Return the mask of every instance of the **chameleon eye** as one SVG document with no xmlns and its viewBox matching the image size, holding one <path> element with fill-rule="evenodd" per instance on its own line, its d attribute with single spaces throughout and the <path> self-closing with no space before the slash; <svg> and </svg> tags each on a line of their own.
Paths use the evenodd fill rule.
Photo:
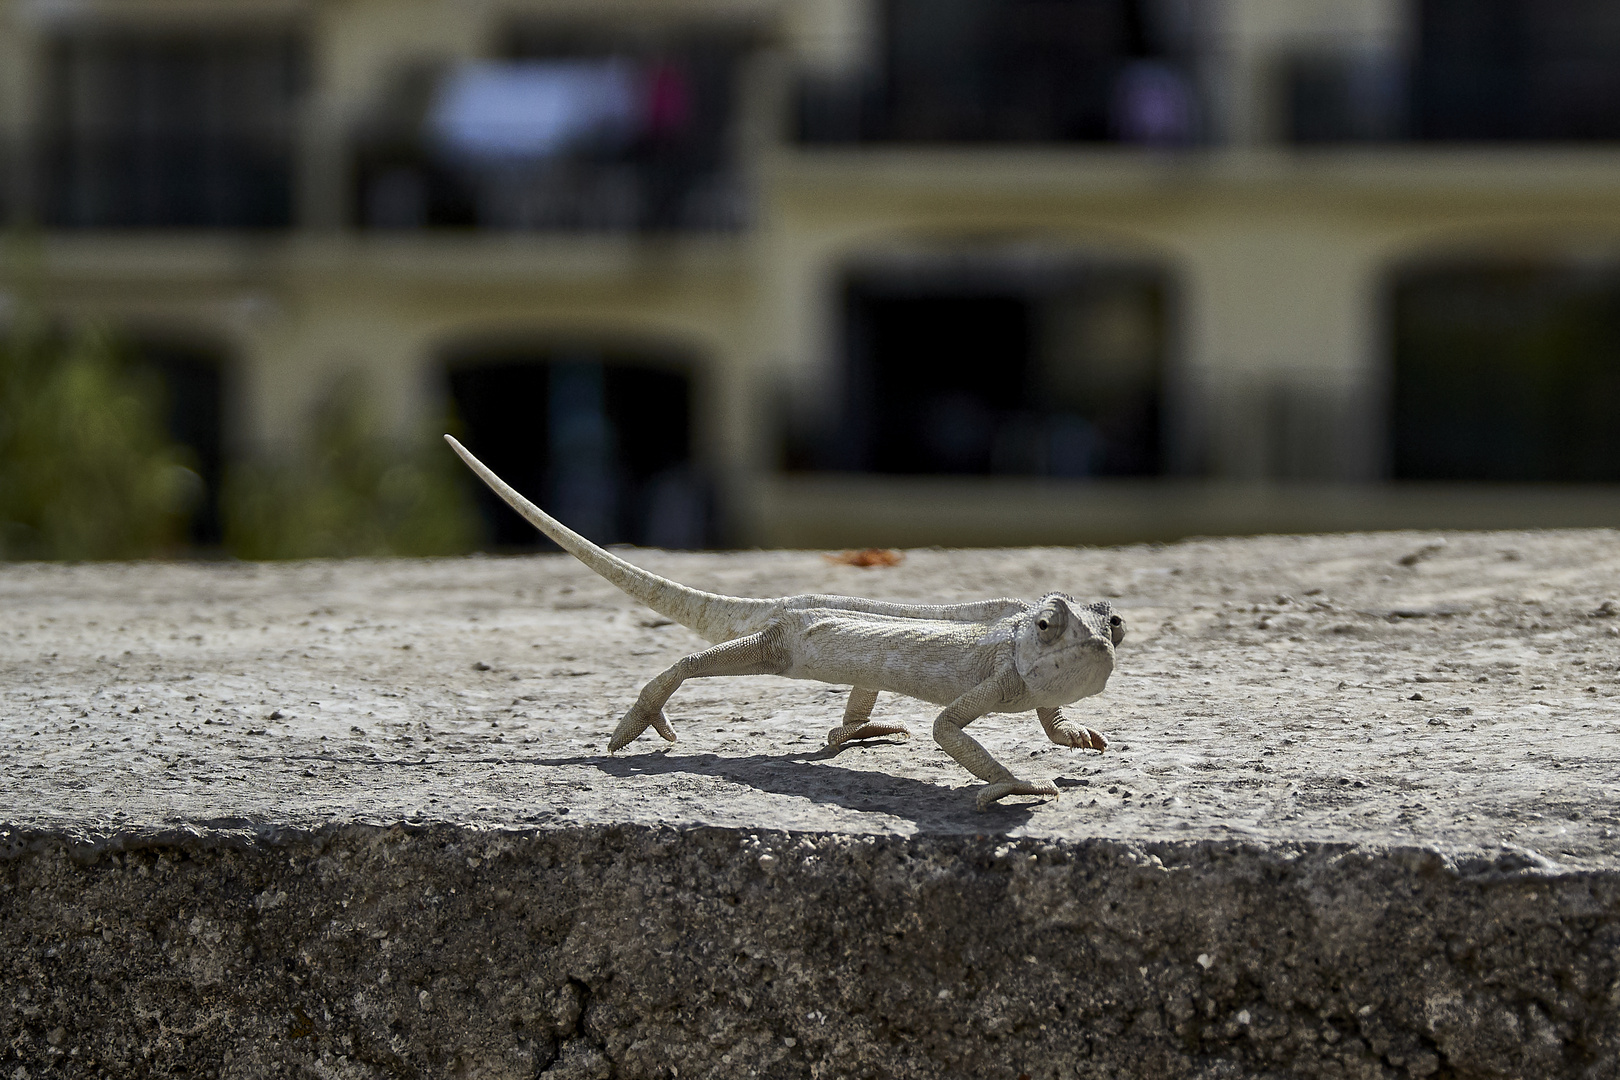
<svg viewBox="0 0 1620 1080">
<path fill-rule="evenodd" d="M 1047 620 L 1043 619 L 1037 621 L 1037 628 L 1043 631 L 1047 629 L 1049 625 Z"/>
<path fill-rule="evenodd" d="M 1111 616 L 1109 621 L 1111 626 L 1118 626 L 1122 624 L 1122 619 L 1118 614 Z"/>
</svg>

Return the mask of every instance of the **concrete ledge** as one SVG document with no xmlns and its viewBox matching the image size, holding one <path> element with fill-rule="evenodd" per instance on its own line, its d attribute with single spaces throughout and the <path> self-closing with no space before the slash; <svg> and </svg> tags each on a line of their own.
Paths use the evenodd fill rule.
<svg viewBox="0 0 1620 1080">
<path fill-rule="evenodd" d="M 797 1076 L 1611 1076 L 1620 1060 L 1620 874 L 1546 872 L 1519 855 L 1451 862 L 1419 848 L 1375 852 L 1339 845 L 1005 841 L 990 837 L 864 837 L 631 827 L 495 832 L 443 827 L 348 827 L 271 835 L 225 830 L 159 838 L 123 833 L 89 844 L 11 832 L 4 876 L 5 1060 L 41 1074 L 579 1077 Z"/>
<path fill-rule="evenodd" d="M 973 782 L 925 737 L 932 709 L 885 696 L 878 708 L 923 736 L 825 752 L 820 743 L 842 707 L 838 689 L 755 677 L 684 687 L 669 710 L 682 741 L 602 753 L 607 731 L 646 678 L 698 645 L 561 557 L 295 565 L 0 566 L 0 1004 L 0 1075 L 436 1076 L 1463 1077 L 1620 1076 L 1620 536 L 1596 532 L 1278 537 L 1136 548 L 913 552 L 899 568 L 863 572 L 799 552 L 630 556 L 691 585 L 742 594 L 830 591 L 936 602 L 1047 589 L 1113 597 L 1132 627 L 1109 690 L 1077 712 L 1114 741 L 1102 756 L 1051 748 L 1030 717 L 985 717 L 972 731 L 1015 771 L 1056 778 L 1065 797 L 973 812 Z"/>
</svg>

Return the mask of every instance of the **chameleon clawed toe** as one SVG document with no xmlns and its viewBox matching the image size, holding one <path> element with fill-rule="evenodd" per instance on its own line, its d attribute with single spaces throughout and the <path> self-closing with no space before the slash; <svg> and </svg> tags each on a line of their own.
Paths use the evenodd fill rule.
<svg viewBox="0 0 1620 1080">
<path fill-rule="evenodd" d="M 1018 780 L 962 729 L 986 714 L 1034 711 L 1050 740 L 1060 746 L 1101 751 L 1108 745 L 1101 734 L 1064 717 L 1060 707 L 1103 691 L 1115 664 L 1115 648 L 1125 637 L 1125 622 L 1107 601 L 1084 604 L 1055 591 L 1033 601 L 1003 598 L 940 606 L 899 604 L 831 594 L 749 599 L 699 591 L 636 567 L 563 526 L 510 487 L 449 435 L 445 440 L 485 483 L 541 532 L 615 586 L 654 611 L 695 631 L 714 646 L 677 662 L 647 683 L 610 738 L 609 752 L 623 748 L 651 727 L 669 743 L 677 738 L 662 709 L 685 680 L 707 676 L 769 674 L 852 686 L 842 725 L 828 732 L 829 748 L 883 735 L 910 736 L 904 725 L 869 720 L 880 691 L 896 693 L 942 706 L 933 728 L 934 739 L 954 760 L 987 784 L 976 795 L 979 810 L 1009 795 L 1057 797 L 1056 784 Z"/>
<path fill-rule="evenodd" d="M 1104 751 L 1108 744 L 1101 733 L 1078 724 L 1064 717 L 1059 709 L 1037 709 L 1037 716 L 1051 741 L 1059 746 Z"/>
</svg>

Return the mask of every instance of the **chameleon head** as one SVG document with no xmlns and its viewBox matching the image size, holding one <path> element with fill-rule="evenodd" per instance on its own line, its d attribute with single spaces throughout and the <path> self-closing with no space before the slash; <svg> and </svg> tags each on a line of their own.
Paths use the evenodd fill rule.
<svg viewBox="0 0 1620 1080">
<path fill-rule="evenodd" d="M 1085 606 L 1060 592 L 1045 595 L 1020 625 L 1014 640 L 1014 665 L 1032 696 L 1043 704 L 1056 707 L 1102 691 L 1114 667 L 1115 647 L 1125 637 L 1125 623 L 1106 600 Z"/>
</svg>

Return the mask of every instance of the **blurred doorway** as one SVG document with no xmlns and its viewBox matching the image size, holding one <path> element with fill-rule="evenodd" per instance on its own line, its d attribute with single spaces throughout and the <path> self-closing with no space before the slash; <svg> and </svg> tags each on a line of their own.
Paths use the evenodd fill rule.
<svg viewBox="0 0 1620 1080">
<path fill-rule="evenodd" d="M 154 381 L 161 390 L 162 418 L 170 438 L 188 451 L 190 467 L 201 481 L 192 510 L 188 534 L 189 543 L 196 548 L 217 548 L 222 540 L 220 497 L 224 471 L 225 358 L 220 351 L 203 346 L 135 337 L 124 345 L 131 370 Z"/>
<path fill-rule="evenodd" d="M 692 457 L 692 378 L 689 365 L 680 357 L 579 349 L 514 349 L 467 350 L 448 362 L 449 392 L 468 447 L 496 472 L 558 519 L 597 543 L 624 543 L 676 549 L 703 548 L 714 544 L 710 493 Z M 550 545 L 480 484 L 477 499 L 492 542 L 499 548 L 531 549 Z"/>
<path fill-rule="evenodd" d="M 1399 480 L 1620 482 L 1620 270 L 1521 265 L 1416 268 L 1396 279 L 1393 298 L 1393 475 Z"/>
<path fill-rule="evenodd" d="M 843 291 L 844 341 L 842 392 L 832 414 L 812 424 L 812 433 L 789 453 L 791 467 L 895 474 L 1017 475 L 1058 477 L 1150 476 L 1162 473 L 1162 387 L 1166 342 L 1166 282 L 1155 270 L 1091 267 L 1058 271 L 985 267 L 962 270 L 867 272 L 850 276 Z"/>
</svg>

